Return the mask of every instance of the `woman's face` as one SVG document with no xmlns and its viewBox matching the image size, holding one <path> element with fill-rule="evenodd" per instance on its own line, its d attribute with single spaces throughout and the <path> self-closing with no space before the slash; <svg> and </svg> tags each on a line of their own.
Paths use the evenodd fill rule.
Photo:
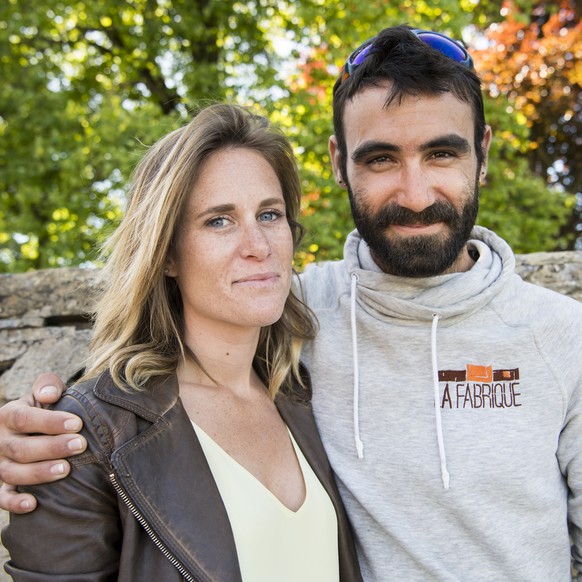
<svg viewBox="0 0 582 582">
<path fill-rule="evenodd" d="M 170 262 L 168 275 L 176 278 L 183 300 L 186 331 L 209 329 L 227 331 L 236 328 L 258 328 L 272 324 L 280 318 L 291 284 L 293 248 L 292 234 L 286 216 L 286 207 L 280 183 L 274 171 L 269 164 L 258 152 L 243 148 L 232 148 L 216 152 L 205 162 L 186 205 L 182 224 L 176 238 L 176 250 Z"/>
</svg>

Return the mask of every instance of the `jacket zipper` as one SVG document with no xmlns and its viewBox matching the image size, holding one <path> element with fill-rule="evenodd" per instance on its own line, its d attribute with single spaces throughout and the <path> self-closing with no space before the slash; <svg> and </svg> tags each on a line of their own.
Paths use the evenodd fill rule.
<svg viewBox="0 0 582 582">
<path fill-rule="evenodd" d="M 119 484 L 114 473 L 110 473 L 109 477 L 114 489 L 133 515 L 144 529 L 152 541 L 162 553 L 179 572 L 184 577 L 187 582 L 197 582 L 187 570 L 163 543 L 152 529 L 144 517 L 133 503 L 126 493 Z"/>
</svg>

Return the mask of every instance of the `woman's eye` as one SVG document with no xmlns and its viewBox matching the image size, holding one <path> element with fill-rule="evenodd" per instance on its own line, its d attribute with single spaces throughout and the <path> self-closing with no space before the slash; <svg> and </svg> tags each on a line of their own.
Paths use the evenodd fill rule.
<svg viewBox="0 0 582 582">
<path fill-rule="evenodd" d="M 259 221 L 268 222 L 274 221 L 281 217 L 283 215 L 280 211 L 272 210 L 267 210 L 269 211 L 264 211 L 260 213 L 258 217 Z"/>
<path fill-rule="evenodd" d="M 226 217 L 214 217 L 216 218 L 209 219 L 206 223 L 206 225 L 212 227 L 216 227 L 214 228 L 225 226 L 228 222 Z"/>
</svg>

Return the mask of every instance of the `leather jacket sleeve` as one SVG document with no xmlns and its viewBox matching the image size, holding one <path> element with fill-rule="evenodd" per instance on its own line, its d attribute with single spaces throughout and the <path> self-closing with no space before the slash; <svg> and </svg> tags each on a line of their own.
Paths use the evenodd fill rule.
<svg viewBox="0 0 582 582">
<path fill-rule="evenodd" d="M 94 413 L 89 402 L 83 403 L 70 396 L 64 396 L 57 408 L 72 412 L 80 416 L 84 422 L 83 435 L 88 439 L 88 448 L 85 453 L 72 459 L 72 469 L 70 475 L 64 479 L 52 483 L 22 488 L 35 496 L 38 501 L 37 509 L 29 514 L 10 516 L 10 523 L 3 531 L 2 539 L 12 558 L 4 567 L 15 581 L 37 581 L 50 579 L 59 581 L 92 582 L 117 580 L 122 533 L 119 507 L 114 489 L 109 480 L 108 459 L 100 442 L 106 435 L 97 435 L 89 419 Z"/>
</svg>

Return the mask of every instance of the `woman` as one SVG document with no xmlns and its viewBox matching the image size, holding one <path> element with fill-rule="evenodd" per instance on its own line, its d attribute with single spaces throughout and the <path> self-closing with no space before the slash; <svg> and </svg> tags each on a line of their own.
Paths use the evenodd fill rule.
<svg viewBox="0 0 582 582">
<path fill-rule="evenodd" d="M 71 474 L 64 481 L 30 488 L 39 501 L 36 512 L 13 517 L 2 538 L 12 557 L 6 568 L 15 580 L 88 580 L 305 581 L 360 580 L 348 523 L 307 402 L 309 390 L 299 364 L 300 343 L 316 331 L 306 309 L 291 291 L 292 257 L 302 231 L 296 220 L 300 202 L 300 186 L 292 151 L 287 141 L 263 119 L 237 106 L 215 105 L 204 110 L 187 125 L 163 138 L 147 153 L 135 172 L 127 214 L 109 244 L 110 256 L 104 271 L 104 290 L 96 311 L 94 338 L 86 373 L 80 384 L 72 387 L 58 406 L 82 416 L 89 450 L 75 460 Z"/>
</svg>

